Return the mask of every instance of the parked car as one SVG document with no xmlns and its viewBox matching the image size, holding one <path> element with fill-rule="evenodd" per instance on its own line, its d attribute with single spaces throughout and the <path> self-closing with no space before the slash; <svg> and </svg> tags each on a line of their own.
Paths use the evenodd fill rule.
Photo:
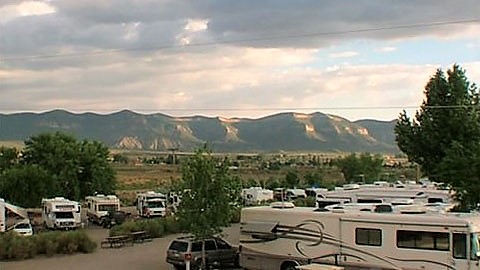
<svg viewBox="0 0 480 270">
<path fill-rule="evenodd" d="M 177 269 L 185 269 L 186 262 L 190 261 L 190 265 L 191 269 L 199 269 L 202 262 L 202 244 L 205 248 L 206 262 L 207 269 L 217 268 L 222 269 L 229 267 L 238 267 L 239 255 L 238 249 L 222 239 L 217 237 L 201 240 L 197 240 L 189 235 L 185 237 L 179 237 L 171 242 L 167 251 L 166 261 L 171 264 Z"/>
<path fill-rule="evenodd" d="M 24 220 L 20 222 L 7 229 L 7 231 L 14 231 L 20 235 L 23 236 L 32 236 L 33 234 L 33 229 L 31 224 L 29 220 Z"/>
</svg>

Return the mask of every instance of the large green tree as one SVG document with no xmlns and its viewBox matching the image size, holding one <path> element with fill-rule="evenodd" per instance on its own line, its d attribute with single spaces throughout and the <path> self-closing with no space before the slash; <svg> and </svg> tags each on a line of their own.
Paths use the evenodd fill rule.
<svg viewBox="0 0 480 270">
<path fill-rule="evenodd" d="M 408 157 L 412 161 L 420 165 L 423 173 L 430 179 L 446 183 L 455 191 L 462 209 L 472 209 L 480 202 L 479 155 L 480 134 L 479 95 L 478 88 L 468 80 L 463 69 L 459 65 L 455 65 L 445 73 L 440 69 L 431 77 L 426 86 L 424 92 L 425 97 L 420 109 L 415 115 L 415 119 L 410 119 L 405 111 L 401 113 L 395 128 L 396 140 L 399 147 Z"/>
<path fill-rule="evenodd" d="M 74 137 L 58 132 L 56 133 L 46 133 L 31 137 L 25 141 L 25 147 L 15 165 L 4 170 L 0 177 L 0 197 L 24 206 L 32 206 L 35 201 L 38 207 L 43 197 L 60 196 L 75 200 L 82 200 L 86 196 L 96 192 L 103 193 L 112 193 L 116 183 L 114 170 L 108 160 L 109 153 L 108 148 L 96 141 L 77 141 Z"/>
<path fill-rule="evenodd" d="M 210 237 L 221 232 L 222 228 L 228 225 L 240 201 L 241 181 L 235 177 L 231 176 L 229 173 L 227 164 L 214 158 L 208 148 L 204 147 L 196 151 L 195 155 L 189 158 L 182 166 L 182 177 L 177 187 L 182 194 L 181 203 L 179 209 L 178 216 L 187 227 L 188 231 L 199 239 L 203 238 Z"/>
<path fill-rule="evenodd" d="M 182 163 L 182 177 L 177 186 L 178 192 L 182 195 L 178 213 L 179 220 L 194 237 L 200 239 L 205 239 L 213 236 L 221 232 L 223 227 L 228 226 L 239 205 L 240 201 L 241 181 L 237 178 L 230 175 L 228 169 L 228 164 L 224 161 L 216 159 L 206 146 L 196 151 L 195 155 L 189 158 L 186 162 Z M 205 259 L 202 264 L 205 265 Z"/>
</svg>

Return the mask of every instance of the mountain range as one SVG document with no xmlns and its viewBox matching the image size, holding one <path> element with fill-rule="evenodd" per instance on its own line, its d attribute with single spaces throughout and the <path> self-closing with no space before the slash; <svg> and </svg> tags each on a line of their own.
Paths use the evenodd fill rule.
<svg viewBox="0 0 480 270">
<path fill-rule="evenodd" d="M 118 148 L 162 151 L 172 149 L 183 151 L 191 151 L 206 143 L 216 152 L 261 152 L 292 151 L 315 152 L 350 152 L 395 153 L 399 151 L 395 141 L 394 128 L 396 121 L 360 120 L 351 122 L 342 117 L 318 112 L 310 114 L 292 113 L 281 113 L 257 119 L 194 116 L 188 117 L 175 117 L 159 113 L 151 114 L 142 114 L 127 110 L 106 114 L 84 113 L 76 114 L 61 109 L 42 113 L 26 113 L 0 114 L 0 141 L 24 140 L 39 133 L 61 131 L 74 136 L 79 139 L 97 140 L 112 148 Z"/>
</svg>

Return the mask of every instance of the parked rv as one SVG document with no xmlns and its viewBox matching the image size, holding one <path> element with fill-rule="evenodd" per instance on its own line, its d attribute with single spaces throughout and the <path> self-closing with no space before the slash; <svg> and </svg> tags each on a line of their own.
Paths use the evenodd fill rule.
<svg viewBox="0 0 480 270">
<path fill-rule="evenodd" d="M 289 270 L 301 265 L 315 263 L 340 266 L 349 269 L 420 269 L 424 270 L 453 269 L 471 270 L 478 269 L 480 249 L 480 213 L 424 213 L 414 212 L 398 213 L 385 210 L 371 212 L 355 211 L 332 211 L 303 207 L 280 208 L 267 206 L 243 208 L 241 213 L 240 258 L 240 265 L 246 269 L 257 270 L 272 269 Z"/>
<path fill-rule="evenodd" d="M 429 203 L 452 203 L 452 193 L 447 190 L 442 190 L 431 187 L 423 187 L 420 185 L 414 185 L 410 183 L 408 187 L 388 186 L 379 183 L 372 185 L 365 185 L 351 184 L 338 187 L 334 190 L 325 192 L 319 192 L 316 197 L 317 209 L 328 205 L 342 203 L 391 203 L 395 201 L 406 200 L 413 200 L 414 203 L 420 203 L 424 204 Z"/>
<path fill-rule="evenodd" d="M 165 194 L 152 191 L 147 191 L 149 192 L 137 194 L 136 205 L 137 211 L 139 216 L 148 218 L 153 217 L 162 217 L 166 216 L 167 198 Z"/>
<path fill-rule="evenodd" d="M 81 226 L 81 208 L 79 203 L 75 201 L 72 201 L 62 197 L 49 198 L 51 199 L 44 198 L 41 203 L 42 205 L 42 222 L 45 228 L 50 229 L 55 229 L 64 230 L 75 229 Z"/>
<path fill-rule="evenodd" d="M 23 223 L 27 221 L 29 222 L 28 212 L 24 208 L 7 203 L 4 199 L 0 198 L 0 232 L 5 232 L 9 226 L 13 226 L 18 223 Z M 7 222 L 7 212 L 10 212 L 15 214 L 15 216 L 20 218 L 20 220 L 15 219 L 13 220 L 8 220 Z"/>
<path fill-rule="evenodd" d="M 264 202 L 271 201 L 274 199 L 273 190 L 265 189 L 261 187 L 249 187 L 251 188 L 243 189 L 242 192 L 242 198 L 245 205 L 256 205 Z"/>
<path fill-rule="evenodd" d="M 94 196 L 87 196 L 85 199 L 87 214 L 87 219 L 91 222 L 95 224 L 101 225 L 105 227 L 108 227 L 112 225 L 112 219 L 109 217 L 115 216 L 115 213 L 119 211 L 120 207 L 120 202 L 119 198 L 115 195 L 106 195 L 98 194 Z"/>
</svg>

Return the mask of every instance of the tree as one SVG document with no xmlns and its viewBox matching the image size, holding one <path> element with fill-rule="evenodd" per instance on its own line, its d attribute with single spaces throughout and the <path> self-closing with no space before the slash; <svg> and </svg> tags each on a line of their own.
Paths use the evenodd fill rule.
<svg viewBox="0 0 480 270">
<path fill-rule="evenodd" d="M 62 196 L 75 200 L 80 200 L 89 195 L 95 192 L 104 193 L 111 193 L 115 187 L 115 175 L 113 169 L 108 161 L 108 149 L 100 143 L 87 141 L 78 142 L 74 137 L 58 132 L 53 134 L 45 133 L 30 138 L 25 141 L 25 148 L 22 154 L 21 164 L 26 166 L 30 165 L 34 165 L 38 166 L 47 172 L 51 178 L 55 180 L 56 191 L 55 195 Z"/>
<path fill-rule="evenodd" d="M 298 187 L 300 179 L 299 178 L 297 172 L 291 170 L 287 172 L 285 177 L 285 181 L 284 183 L 287 188 L 294 188 Z"/>
<path fill-rule="evenodd" d="M 479 106 L 479 92 L 477 87 L 469 82 L 465 75 L 465 71 L 456 64 L 447 71 L 447 77 L 440 69 L 431 77 L 424 90 L 425 98 L 419 111 L 416 112 L 414 120 L 409 118 L 404 110 L 401 114 L 395 127 L 396 140 L 400 150 L 408 156 L 409 160 L 419 164 L 423 173 L 432 180 L 441 181 L 449 185 L 456 193 L 462 209 L 472 209 L 480 202 L 479 166 L 480 123 Z"/>
<path fill-rule="evenodd" d="M 359 157 L 354 153 L 342 158 L 337 159 L 334 163 L 342 172 L 346 181 L 346 182 L 371 181 L 378 178 L 382 170 L 383 159 L 377 155 L 372 156 L 371 154 L 367 153 L 362 153 Z"/>
<path fill-rule="evenodd" d="M 12 167 L 16 164 L 18 163 L 19 153 L 17 149 L 15 148 L 10 148 L 2 146 L 0 146 L 0 173 L 3 171 Z"/>
<path fill-rule="evenodd" d="M 183 196 L 179 207 L 178 216 L 179 220 L 194 237 L 198 239 L 205 239 L 213 236 L 221 232 L 222 228 L 229 225 L 231 219 L 240 203 L 240 196 L 241 184 L 240 180 L 229 175 L 228 166 L 224 161 L 217 161 L 211 154 L 210 150 L 206 146 L 196 151 L 195 155 L 182 164 L 182 178 L 177 187 L 178 192 Z M 205 256 L 203 256 L 202 265 L 205 266 Z"/>
<path fill-rule="evenodd" d="M 37 207 L 40 203 L 42 198 L 48 197 L 52 197 L 58 194 L 59 190 L 55 180 L 47 171 L 36 165 L 26 165 L 22 166 L 16 166 L 9 169 L 5 170 L 0 179 L 0 197 L 7 199 L 10 202 L 14 204 L 32 208 Z"/>
</svg>

